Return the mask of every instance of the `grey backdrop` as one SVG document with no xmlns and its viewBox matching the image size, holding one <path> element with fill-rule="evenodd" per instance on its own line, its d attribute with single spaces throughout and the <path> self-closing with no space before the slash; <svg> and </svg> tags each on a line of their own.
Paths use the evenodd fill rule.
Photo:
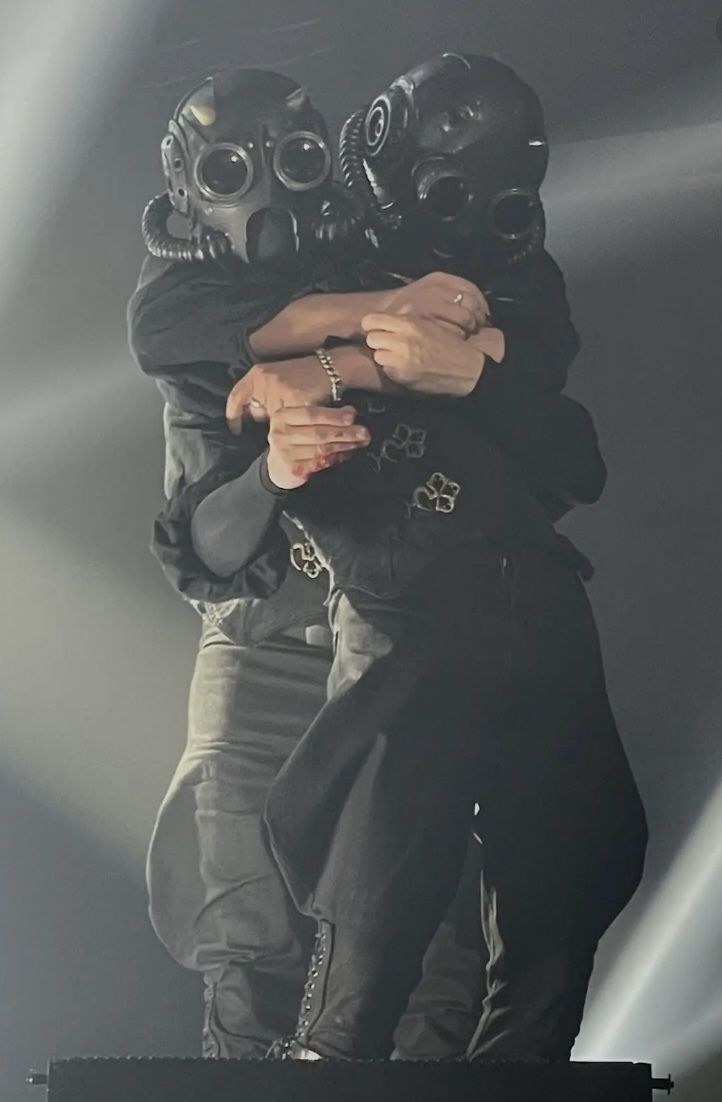
<svg viewBox="0 0 722 1102">
<path fill-rule="evenodd" d="M 722 99 L 713 0 L 610 0 L 598 5 L 577 0 L 404 0 L 294 0 L 117 3 L 68 0 L 56 30 L 41 0 L 20 9 L 5 0 L 3 14 L 4 248 L 0 261 L 2 400 L 0 404 L 0 677 L 0 1093 L 5 1102 L 24 1099 L 23 1072 L 54 1054 L 196 1052 L 201 1004 L 196 982 L 176 968 L 155 942 L 145 917 L 142 859 L 153 816 L 183 740 L 185 699 L 198 632 L 196 616 L 173 595 L 146 550 L 151 517 L 160 503 L 162 458 L 159 399 L 125 352 L 124 309 L 143 254 L 137 226 L 143 204 L 160 186 L 158 147 L 166 119 L 184 87 L 212 67 L 239 63 L 275 66 L 307 81 L 334 126 L 412 62 L 445 48 L 497 53 L 538 87 L 546 106 L 554 156 L 547 191 L 551 248 L 565 269 L 576 321 L 585 342 L 570 388 L 595 415 L 611 474 L 602 504 L 574 515 L 568 527 L 598 565 L 591 591 L 603 638 L 612 696 L 649 811 L 652 839 L 644 887 L 602 946 L 590 1016 L 590 1053 L 654 1059 L 659 1072 L 679 1071 L 678 1100 L 712 1100 L 722 1079 L 722 817 L 717 808 L 722 777 L 719 448 L 722 327 L 719 224 L 722 213 Z M 605 1035 L 619 992 L 627 995 L 621 1038 Z M 624 952 L 621 989 L 613 968 Z"/>
</svg>

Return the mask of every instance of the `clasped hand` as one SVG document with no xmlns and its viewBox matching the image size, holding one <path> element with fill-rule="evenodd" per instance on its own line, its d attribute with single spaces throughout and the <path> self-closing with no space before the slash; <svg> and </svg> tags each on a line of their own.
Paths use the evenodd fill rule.
<svg viewBox="0 0 722 1102">
<path fill-rule="evenodd" d="M 465 396 L 474 388 L 484 367 L 484 355 L 473 347 L 473 337 L 488 324 L 489 310 L 483 294 L 471 283 L 445 273 L 434 273 L 404 286 L 378 295 L 379 311 L 365 316 L 361 326 L 377 365 L 391 381 L 410 390 L 434 395 Z M 369 443 L 369 432 L 354 423 L 356 412 L 348 406 L 342 410 L 325 408 L 331 394 L 328 376 L 314 354 L 290 360 L 255 364 L 233 388 L 227 400 L 226 414 L 231 431 L 240 434 L 244 416 L 269 423 L 268 471 L 273 482 L 281 488 L 291 490 L 304 484 L 314 473 L 346 458 Z"/>
<path fill-rule="evenodd" d="M 427 394 L 464 397 L 471 393 L 482 375 L 486 357 L 475 344 L 473 337 L 466 339 L 462 333 L 435 319 L 413 316 L 399 316 L 391 314 L 369 314 L 362 320 L 363 327 L 367 334 L 367 345 L 373 350 L 375 362 L 393 382 L 410 390 Z"/>
</svg>

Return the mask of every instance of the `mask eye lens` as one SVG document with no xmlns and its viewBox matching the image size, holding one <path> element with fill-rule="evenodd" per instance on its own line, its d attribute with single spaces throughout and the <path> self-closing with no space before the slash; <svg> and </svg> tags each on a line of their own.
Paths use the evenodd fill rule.
<svg viewBox="0 0 722 1102">
<path fill-rule="evenodd" d="M 318 186 L 326 179 L 331 166 L 331 158 L 329 150 L 321 138 L 312 133 L 299 133 L 287 136 L 278 144 L 274 157 L 274 166 L 277 176 L 288 189 L 294 191 L 306 191 Z"/>
<path fill-rule="evenodd" d="M 199 166 L 198 175 L 201 186 L 205 192 L 211 196 L 225 198 L 243 193 L 249 189 L 252 181 L 252 165 L 245 151 L 237 147 L 227 146 L 219 146 L 208 152 Z"/>
<path fill-rule="evenodd" d="M 490 217 L 492 228 L 504 240 L 516 240 L 526 237 L 533 230 L 538 214 L 538 202 L 535 196 L 521 191 L 511 191 L 496 198 L 492 206 Z"/>
<path fill-rule="evenodd" d="M 430 214 L 435 217 L 442 220 L 451 220 L 457 217 L 464 211 L 470 200 L 470 191 L 468 185 L 463 179 L 453 176 L 445 176 L 431 184 L 425 197 L 425 204 Z"/>
</svg>

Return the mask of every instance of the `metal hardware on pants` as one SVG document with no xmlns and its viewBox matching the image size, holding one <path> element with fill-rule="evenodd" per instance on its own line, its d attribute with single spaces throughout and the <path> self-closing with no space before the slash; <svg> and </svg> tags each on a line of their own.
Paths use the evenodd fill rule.
<svg viewBox="0 0 722 1102">
<path fill-rule="evenodd" d="M 303 1046 L 307 1046 L 309 1033 L 322 1011 L 326 977 L 332 949 L 332 927 L 328 922 L 319 921 L 315 943 L 309 966 L 294 1040 Z"/>
</svg>

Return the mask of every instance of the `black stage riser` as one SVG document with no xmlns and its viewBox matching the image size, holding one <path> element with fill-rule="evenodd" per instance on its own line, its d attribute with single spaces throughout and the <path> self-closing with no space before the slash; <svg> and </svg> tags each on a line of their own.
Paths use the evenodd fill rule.
<svg viewBox="0 0 722 1102">
<path fill-rule="evenodd" d="M 499 1063 L 392 1062 L 388 1061 L 308 1062 L 248 1060 L 212 1060 L 161 1058 L 78 1058 L 51 1062 L 47 1076 L 47 1102 L 651 1102 L 653 1087 L 651 1068 L 647 1064 L 580 1063 L 554 1065 Z"/>
</svg>

